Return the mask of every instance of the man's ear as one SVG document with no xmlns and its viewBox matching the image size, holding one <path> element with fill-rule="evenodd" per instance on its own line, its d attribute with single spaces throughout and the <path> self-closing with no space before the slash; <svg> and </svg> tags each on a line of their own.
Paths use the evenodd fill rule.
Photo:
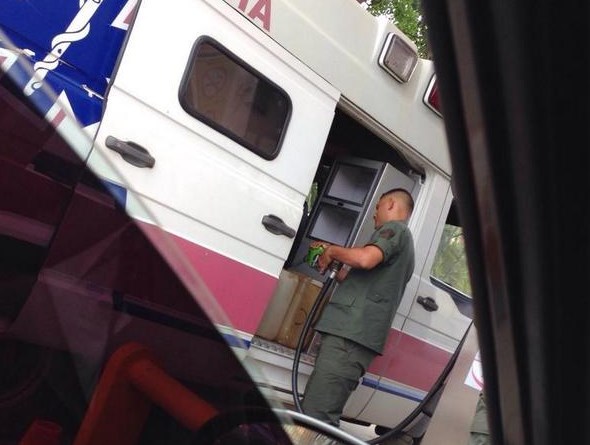
<svg viewBox="0 0 590 445">
<path fill-rule="evenodd" d="M 388 203 L 388 210 L 393 210 L 396 204 L 395 199 L 392 197 L 390 197 Z"/>
</svg>

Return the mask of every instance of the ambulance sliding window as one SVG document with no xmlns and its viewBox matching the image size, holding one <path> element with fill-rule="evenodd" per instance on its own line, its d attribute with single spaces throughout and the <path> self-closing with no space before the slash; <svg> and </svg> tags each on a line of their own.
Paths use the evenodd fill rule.
<svg viewBox="0 0 590 445">
<path fill-rule="evenodd" d="M 471 287 L 467 264 L 462 227 L 447 223 L 444 228 L 442 236 L 435 258 L 431 272 L 431 276 L 435 278 L 468 296 L 471 296 Z"/>
<path fill-rule="evenodd" d="M 459 221 L 455 203 L 453 203 L 449 212 L 431 271 L 430 279 L 433 284 L 449 293 L 460 311 L 465 315 L 472 318 L 472 305 L 471 296 L 472 292 L 467 263 L 463 232 Z"/>
<path fill-rule="evenodd" d="M 273 159 L 278 155 L 291 112 L 291 101 L 285 92 L 265 77 L 211 38 L 205 37 L 199 39 L 194 45 L 179 92 L 179 98 L 181 105 L 186 112 L 237 142 L 265 159 Z"/>
</svg>

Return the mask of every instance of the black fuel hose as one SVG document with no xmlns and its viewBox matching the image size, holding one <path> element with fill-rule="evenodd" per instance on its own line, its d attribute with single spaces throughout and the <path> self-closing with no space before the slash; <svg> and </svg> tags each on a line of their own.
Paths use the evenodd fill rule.
<svg viewBox="0 0 590 445">
<path fill-rule="evenodd" d="M 296 346 L 293 362 L 291 377 L 292 394 L 295 407 L 297 411 L 303 413 L 299 398 L 297 376 L 298 378 L 298 369 L 302 350 L 305 339 L 318 310 L 335 281 L 335 278 L 341 266 L 341 264 L 335 261 L 330 265 L 329 274 L 306 318 Z"/>
<path fill-rule="evenodd" d="M 401 434 L 405 428 L 411 424 L 424 409 L 427 404 L 444 384 L 450 372 L 453 368 L 460 352 L 466 339 L 473 322 L 471 322 L 465 332 L 462 338 L 450 359 L 437 380 L 425 397 L 418 405 L 408 416 L 392 429 L 385 433 L 366 442 L 371 445 L 382 443 L 387 440 L 395 437 Z"/>
<path fill-rule="evenodd" d="M 450 372 L 453 368 L 471 327 L 473 323 L 471 321 L 456 349 L 435 383 L 428 393 L 411 413 L 395 427 L 383 434 L 367 441 L 368 444 L 373 445 L 382 443 L 387 440 L 398 436 L 402 433 L 404 429 L 412 423 L 424 409 L 427 404 L 444 384 Z M 330 269 L 330 273 L 323 286 L 306 319 L 298 340 L 294 355 L 291 378 L 291 382 L 294 405 L 297 411 L 303 413 L 299 398 L 297 377 L 299 364 L 304 342 L 316 313 L 322 302 L 335 281 L 335 277 L 341 265 L 337 264 L 336 266 Z"/>
</svg>

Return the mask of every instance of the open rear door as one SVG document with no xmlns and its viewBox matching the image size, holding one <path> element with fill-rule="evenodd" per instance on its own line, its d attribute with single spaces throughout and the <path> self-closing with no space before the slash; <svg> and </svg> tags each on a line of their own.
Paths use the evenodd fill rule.
<svg viewBox="0 0 590 445">
<path fill-rule="evenodd" d="M 289 252 L 302 215 L 304 200 L 309 190 L 334 114 L 338 93 L 226 3 L 180 0 L 172 6 L 156 0 L 143 0 L 140 5 L 127 45 L 108 96 L 106 109 L 90 162 L 91 167 L 118 191 L 121 201 L 132 216 L 147 223 L 160 225 L 174 237 L 228 314 L 234 327 L 253 333 L 276 283 L 276 279 Z M 139 210 L 127 196 L 127 189 L 116 182 L 110 166 L 115 167 L 150 214 Z"/>
</svg>

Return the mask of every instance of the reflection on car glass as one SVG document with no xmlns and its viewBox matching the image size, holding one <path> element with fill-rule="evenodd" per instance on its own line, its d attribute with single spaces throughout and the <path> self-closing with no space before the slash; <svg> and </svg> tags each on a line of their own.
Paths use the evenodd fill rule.
<svg viewBox="0 0 590 445">
<path fill-rule="evenodd" d="M 96 436 L 104 443 L 114 443 L 116 437 L 135 434 L 144 443 L 167 443 L 171 435 L 190 435 L 191 424 L 185 417 L 172 415 L 183 412 L 181 402 L 200 400 L 200 407 L 207 406 L 216 412 L 254 407 L 268 409 L 267 403 L 222 336 L 177 277 L 174 271 L 147 239 L 141 227 L 126 214 L 118 199 L 88 170 L 60 136 L 23 102 L 26 98 L 17 91 L 5 75 L 0 81 L 0 304 L 0 357 L 6 357 L 0 371 L 0 442 L 17 443 L 28 434 L 57 435 L 64 442 Z M 151 362 L 141 368 L 137 355 L 150 357 Z M 109 428 L 98 428 L 102 419 L 112 419 Z M 128 389 L 122 392 L 111 386 L 114 381 Z M 156 391 L 165 382 L 169 392 Z M 184 398 L 171 398 L 170 394 L 185 394 Z"/>
</svg>

